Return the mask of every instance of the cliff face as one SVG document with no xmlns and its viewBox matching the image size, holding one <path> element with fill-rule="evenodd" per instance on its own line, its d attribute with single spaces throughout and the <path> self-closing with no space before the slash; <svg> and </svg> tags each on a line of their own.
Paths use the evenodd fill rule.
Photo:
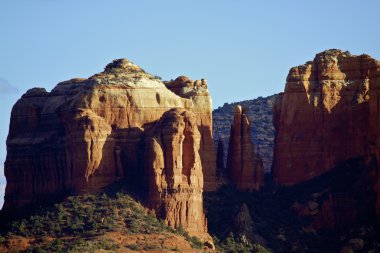
<svg viewBox="0 0 380 253">
<path fill-rule="evenodd" d="M 227 167 L 229 171 L 232 182 L 239 190 L 257 190 L 264 184 L 264 172 L 262 160 L 255 152 L 253 143 L 250 134 L 250 121 L 244 109 L 239 105 L 235 107 L 233 126 L 232 124 L 231 129 L 230 140 L 229 144 L 227 162 Z"/>
<path fill-rule="evenodd" d="M 174 108 L 198 112 L 198 108 L 191 99 L 180 97 L 169 90 L 163 83 L 134 64 L 126 60 L 116 60 L 106 67 L 104 72 L 95 75 L 87 79 L 75 79 L 60 83 L 50 93 L 40 88 L 30 89 L 15 105 L 12 111 L 9 135 L 7 141 L 7 157 L 5 165 L 5 173 L 7 180 L 4 209 L 20 207 L 30 203 L 42 201 L 47 197 L 63 196 L 70 193 L 96 192 L 122 178 L 128 184 L 143 191 L 148 188 L 151 194 L 157 187 L 150 186 L 146 177 L 152 173 L 145 168 L 152 170 L 156 167 L 146 166 L 146 136 L 157 127 L 163 114 Z M 178 178 L 173 179 L 176 183 L 167 187 L 168 192 L 174 189 L 181 192 L 186 191 L 189 201 L 193 201 L 197 218 L 190 218 L 196 215 L 189 213 L 185 219 L 181 214 L 189 212 L 189 204 L 182 203 L 180 207 L 176 206 L 180 201 L 175 193 L 172 198 L 167 196 L 162 199 L 169 210 L 165 217 L 170 224 L 176 225 L 182 222 L 189 228 L 205 232 L 205 223 L 203 215 L 202 202 L 203 177 L 201 164 L 196 161 L 196 165 L 190 168 L 197 171 L 191 174 L 191 179 L 200 182 L 187 185 L 177 184 Z M 199 157 L 198 151 L 200 139 L 193 117 L 187 116 L 171 117 L 173 124 L 182 124 L 187 118 L 191 117 L 191 129 L 180 130 L 173 127 L 161 131 L 172 131 L 175 138 L 169 142 L 170 134 L 164 137 L 162 150 L 167 161 L 183 154 L 187 166 L 189 156 Z M 181 174 L 170 174 L 182 166 L 174 167 L 167 162 L 161 168 L 168 179 L 174 175 L 182 179 Z M 184 146 L 174 140 L 187 135 L 195 144 L 191 147 L 186 140 Z M 156 153 L 157 159 L 161 159 L 161 153 Z M 174 222 L 170 215 L 178 217 Z M 208 88 L 203 87 L 206 93 Z"/>
<path fill-rule="evenodd" d="M 376 108 L 369 108 L 370 101 L 376 99 L 370 94 L 378 89 L 380 70 L 380 66 L 378 62 L 366 55 L 358 56 L 352 56 L 339 51 L 328 51 L 317 55 L 314 61 L 291 69 L 288 76 L 285 91 L 277 100 L 274 109 L 274 124 L 277 131 L 275 145 L 275 152 L 273 172 L 278 184 L 295 184 L 312 178 L 330 169 L 339 163 L 350 158 L 364 156 L 370 153 L 370 144 L 371 139 L 369 135 L 371 126 L 371 109 L 380 110 Z"/>
<path fill-rule="evenodd" d="M 193 103 L 192 111 L 195 115 L 197 125 L 202 137 L 200 145 L 201 160 L 204 174 L 204 191 L 215 191 L 217 188 L 216 165 L 216 156 L 213 135 L 212 100 L 207 88 L 207 83 L 205 79 L 193 81 L 184 76 L 180 76 L 173 81 L 165 82 L 167 88 L 179 96 L 185 98 L 190 99 Z"/>
<path fill-rule="evenodd" d="M 203 210 L 203 200 L 202 196 L 203 182 L 202 166 L 200 156 L 198 152 L 200 147 L 201 136 L 198 130 L 196 118 L 194 114 L 187 110 L 174 109 L 165 113 L 153 131 L 152 137 L 148 138 L 147 143 L 146 171 L 148 172 L 149 188 L 149 199 L 152 205 L 161 216 L 166 218 L 167 223 L 173 227 L 177 227 L 181 224 L 189 233 L 194 234 L 207 232 L 206 220 Z"/>
<path fill-rule="evenodd" d="M 355 56 L 339 50 L 329 50 L 316 55 L 314 60 L 303 65 L 292 68 L 289 73 L 284 93 L 279 96 L 274 107 L 274 125 L 276 130 L 274 154 L 274 161 L 272 170 L 275 181 L 281 185 L 293 185 L 313 178 L 329 170 L 342 162 L 352 158 L 364 157 L 371 168 L 374 180 L 378 177 L 380 142 L 380 117 L 379 95 L 380 85 L 380 63 L 367 55 Z"/>
<path fill-rule="evenodd" d="M 377 68 L 375 73 L 373 73 L 373 78 L 369 82 L 369 94 L 370 98 L 369 103 L 369 130 L 370 128 L 369 137 L 369 146 L 368 151 L 371 155 L 370 157 L 372 162 L 377 161 L 377 170 L 372 172 L 372 178 L 377 178 L 377 181 L 375 183 L 375 190 L 377 193 L 377 200 L 376 207 L 377 217 L 380 217 L 380 155 L 380 64 L 377 60 Z"/>
</svg>

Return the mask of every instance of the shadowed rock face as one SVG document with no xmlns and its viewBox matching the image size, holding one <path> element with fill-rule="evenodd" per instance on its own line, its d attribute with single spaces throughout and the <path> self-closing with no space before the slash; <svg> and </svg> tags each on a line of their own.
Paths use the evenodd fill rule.
<svg viewBox="0 0 380 253">
<path fill-rule="evenodd" d="M 198 100 L 181 97 L 169 90 L 162 82 L 127 60 L 121 59 L 110 63 L 103 72 L 86 79 L 74 79 L 60 83 L 49 93 L 39 87 L 28 91 L 13 107 L 7 144 L 7 157 L 5 165 L 5 173 L 7 180 L 4 209 L 8 209 L 46 200 L 47 197 L 52 198 L 72 194 L 98 191 L 120 179 L 143 192 L 148 188 L 151 196 L 167 190 L 170 194 L 155 201 L 166 209 L 165 217 L 170 225 L 182 224 L 193 231 L 205 231 L 206 227 L 202 207 L 203 173 L 198 151 L 202 140 L 197 128 L 199 118 L 187 115 L 194 109 L 196 114 L 202 106 L 197 104 Z M 152 174 L 156 167 L 144 163 L 157 156 L 157 164 L 163 159 L 164 163 L 162 167 L 167 186 L 150 185 L 147 176 Z M 153 131 L 157 133 L 162 130 L 162 149 L 149 149 L 153 154 L 146 156 L 146 137 Z M 162 115 L 174 108 L 182 111 L 185 115 L 170 114 L 160 121 Z M 188 171 L 189 184 L 179 183 L 182 179 L 181 169 Z M 184 164 L 172 165 L 169 161 L 182 155 Z M 208 95 L 207 87 L 202 87 L 203 91 Z M 181 203 L 185 195 L 189 200 Z M 159 130 L 159 126 L 168 128 Z M 195 209 L 189 212 L 190 207 Z"/>
<path fill-rule="evenodd" d="M 373 178 L 378 178 L 378 172 L 380 157 L 380 63 L 367 55 L 355 56 L 339 50 L 329 50 L 316 55 L 313 61 L 291 69 L 288 76 L 285 91 L 277 98 L 274 108 L 274 125 L 276 130 L 274 156 L 274 161 L 272 170 L 275 181 L 281 185 L 293 185 L 313 178 L 333 168 L 340 163 L 352 158 L 363 157 L 367 159 L 368 164 L 375 164 L 376 169 L 373 170 Z M 379 182 L 374 190 L 379 191 Z M 377 206 L 380 211 L 380 199 Z"/>
<path fill-rule="evenodd" d="M 259 190 L 264 182 L 264 172 L 262 160 L 255 152 L 253 143 L 250 134 L 250 122 L 244 109 L 239 105 L 235 107 L 233 126 L 232 124 L 231 128 L 230 141 L 228 150 L 227 165 L 232 182 L 239 190 Z"/>
</svg>

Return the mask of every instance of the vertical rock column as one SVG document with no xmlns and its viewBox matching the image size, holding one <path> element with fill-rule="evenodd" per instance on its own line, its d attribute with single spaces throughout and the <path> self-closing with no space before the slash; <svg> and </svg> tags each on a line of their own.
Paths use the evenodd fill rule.
<svg viewBox="0 0 380 253">
<path fill-rule="evenodd" d="M 227 167 L 229 171 L 231 179 L 238 189 L 243 190 L 259 190 L 263 184 L 264 178 L 262 159 L 254 152 L 254 146 L 250 134 L 250 124 L 249 119 L 244 109 L 239 105 L 235 107 L 233 124 L 231 127 L 230 141 L 227 162 Z"/>
<path fill-rule="evenodd" d="M 213 191 L 217 190 L 216 163 L 216 157 L 212 125 L 213 127 L 212 118 L 212 100 L 207 87 L 207 81 L 203 79 L 194 81 L 185 76 L 180 76 L 173 81 L 165 83 L 168 89 L 179 96 L 185 98 L 190 99 L 193 103 L 191 110 L 195 115 L 197 125 L 201 135 L 200 150 L 200 157 L 201 159 L 204 177 L 204 191 Z"/>
<path fill-rule="evenodd" d="M 207 233 L 207 227 L 205 215 L 203 209 L 203 177 L 202 166 L 199 153 L 200 143 L 200 134 L 198 130 L 194 114 L 187 110 L 173 109 L 163 115 L 153 131 L 152 136 L 147 138 L 146 172 L 148 179 L 148 187 L 149 199 L 151 207 L 155 209 L 157 215 L 165 220 L 169 226 L 176 227 L 181 226 L 191 234 L 203 238 Z"/>
</svg>

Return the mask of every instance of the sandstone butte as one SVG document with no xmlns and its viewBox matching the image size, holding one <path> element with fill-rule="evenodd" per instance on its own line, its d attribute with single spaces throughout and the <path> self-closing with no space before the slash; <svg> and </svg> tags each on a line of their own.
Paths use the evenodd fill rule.
<svg viewBox="0 0 380 253">
<path fill-rule="evenodd" d="M 263 163 L 259 155 L 255 153 L 254 146 L 250 133 L 250 121 L 246 112 L 240 105 L 236 105 L 234 112 L 234 119 L 231 128 L 227 160 L 227 167 L 232 183 L 240 190 L 259 190 L 264 182 L 264 172 Z"/>
<path fill-rule="evenodd" d="M 380 181 L 379 177 L 380 143 L 380 62 L 365 54 L 357 56 L 334 49 L 317 54 L 314 60 L 293 68 L 289 72 L 284 92 L 278 98 L 275 103 L 273 120 L 276 131 L 275 139 L 274 158 L 272 168 L 274 180 L 280 185 L 293 185 L 309 180 L 330 170 L 340 163 L 351 158 L 364 158 L 369 165 L 375 167 L 371 171 L 374 183 L 374 189 L 377 193 L 377 212 L 380 216 Z"/>
<path fill-rule="evenodd" d="M 12 109 L 9 133 L 7 141 L 7 156 L 5 164 L 5 174 L 7 181 L 4 209 L 9 210 L 51 198 L 68 195 L 100 191 L 111 184 L 120 180 L 149 196 L 147 201 L 169 225 L 176 226 L 180 224 L 193 235 L 207 235 L 207 229 L 203 206 L 202 193 L 204 188 L 214 190 L 216 186 L 215 169 L 216 165 L 212 131 L 212 115 L 211 98 L 208 92 L 206 80 L 192 81 L 184 76 L 165 84 L 126 59 L 118 59 L 107 65 L 104 71 L 87 79 L 74 79 L 59 83 L 50 93 L 42 88 L 34 88 L 26 92 L 17 102 Z"/>
</svg>

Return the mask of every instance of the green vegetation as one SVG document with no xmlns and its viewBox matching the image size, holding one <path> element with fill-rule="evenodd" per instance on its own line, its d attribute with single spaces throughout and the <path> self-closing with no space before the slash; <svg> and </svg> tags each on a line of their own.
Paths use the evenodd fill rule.
<svg viewBox="0 0 380 253">
<path fill-rule="evenodd" d="M 9 239 L 17 237 L 32 238 L 42 242 L 33 245 L 25 252 L 84 252 L 93 252 L 100 249 L 109 250 L 115 250 L 122 246 L 131 249 L 150 249 L 156 247 L 151 245 L 140 245 L 134 244 L 123 246 L 104 236 L 108 233 L 116 233 L 125 235 L 142 234 L 177 234 L 182 236 L 195 248 L 199 249 L 204 245 L 195 237 L 190 237 L 186 231 L 181 227 L 174 229 L 167 226 L 164 222 L 159 220 L 152 214 L 128 195 L 122 193 L 118 193 L 112 197 L 105 194 L 93 195 L 69 196 L 66 200 L 51 207 L 44 208 L 27 218 L 11 222 L 0 236 L 0 252 L 2 244 L 6 244 Z"/>
<path fill-rule="evenodd" d="M 179 226 L 174 232 L 186 238 L 186 240 L 190 242 L 193 248 L 201 249 L 203 245 L 203 243 L 196 237 L 195 236 L 191 237 L 185 229 L 184 230 L 182 226 Z"/>
<path fill-rule="evenodd" d="M 98 240 L 99 239 L 93 240 L 86 240 L 82 239 L 74 240 L 63 240 L 57 239 L 49 244 L 38 247 L 33 247 L 26 250 L 25 253 L 34 253 L 67 252 L 87 252 L 91 253 L 101 249 L 106 250 L 116 250 L 120 248 L 120 246 L 114 242 L 110 240 L 104 240 L 106 239 Z"/>
<path fill-rule="evenodd" d="M 54 205 L 54 207 L 42 211 L 37 214 L 25 219 L 11 223 L 9 233 L 22 236 L 44 236 L 48 235 L 57 237 L 79 235 L 91 236 L 103 234 L 107 232 L 147 233 L 158 233 L 168 229 L 163 224 L 150 214 L 139 204 L 126 194 L 118 193 L 113 199 L 105 194 L 99 195 L 85 195 L 68 197 L 64 202 Z"/>
<path fill-rule="evenodd" d="M 220 241 L 218 238 L 214 237 L 214 242 L 216 243 L 218 251 L 229 253 L 248 253 L 252 252 L 259 253 L 270 253 L 272 252 L 258 244 L 252 244 L 251 242 L 243 240 L 234 236 L 234 235 L 231 231 L 228 236 L 224 241 Z"/>
</svg>

